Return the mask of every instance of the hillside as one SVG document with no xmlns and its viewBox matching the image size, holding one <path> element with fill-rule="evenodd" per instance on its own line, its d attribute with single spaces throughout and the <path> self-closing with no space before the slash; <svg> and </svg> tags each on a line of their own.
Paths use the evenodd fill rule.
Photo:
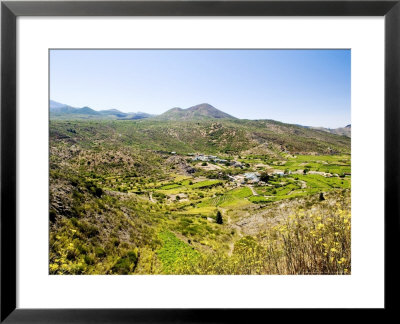
<svg viewBox="0 0 400 324">
<path fill-rule="evenodd" d="M 85 145 L 91 145 L 97 141 L 106 145 L 127 145 L 141 149 L 175 152 L 186 154 L 195 152 L 210 153 L 237 154 L 245 153 L 278 155 L 282 153 L 328 154 L 337 153 L 350 153 L 350 138 L 340 136 L 317 130 L 266 120 L 253 121 L 245 120 L 218 119 L 187 121 L 158 120 L 152 118 L 133 121 L 71 121 L 65 122 L 51 121 L 50 135 L 59 138 L 67 138 L 71 141 L 78 142 Z"/>
<path fill-rule="evenodd" d="M 211 119 L 209 118 L 216 119 L 236 119 L 234 117 L 217 109 L 209 104 L 204 103 L 186 109 L 178 108 L 173 108 L 158 116 L 154 118 L 161 120 L 192 120 Z"/>
</svg>

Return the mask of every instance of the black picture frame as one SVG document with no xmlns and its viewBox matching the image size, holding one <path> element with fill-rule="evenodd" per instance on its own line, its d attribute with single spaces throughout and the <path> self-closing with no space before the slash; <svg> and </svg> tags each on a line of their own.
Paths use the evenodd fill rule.
<svg viewBox="0 0 400 324">
<path fill-rule="evenodd" d="M 1 323 L 160 323 L 236 322 L 240 321 L 253 322 L 278 311 L 267 309 L 102 309 L 16 309 L 17 292 L 16 271 L 16 194 L 17 190 L 16 177 L 16 129 L 16 19 L 20 16 L 385 16 L 385 174 L 385 308 L 376 312 L 381 320 L 382 312 L 395 311 L 397 303 L 395 298 L 399 284 L 396 264 L 398 252 L 400 198 L 399 183 L 400 143 L 399 139 L 400 119 L 400 0 L 361 1 L 353 0 L 346 1 L 322 0 L 303 1 L 299 0 L 219 1 L 165 1 L 2 1 L 1 6 L 1 242 L 1 296 Z M 305 311 L 295 310 L 301 317 Z M 369 311 L 367 317 L 373 316 Z"/>
</svg>

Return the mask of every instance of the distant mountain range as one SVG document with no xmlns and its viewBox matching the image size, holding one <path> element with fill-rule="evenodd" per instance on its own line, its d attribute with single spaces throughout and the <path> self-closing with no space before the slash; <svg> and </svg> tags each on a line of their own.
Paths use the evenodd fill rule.
<svg viewBox="0 0 400 324">
<path fill-rule="evenodd" d="M 112 109 L 104 110 L 97 111 L 89 107 L 76 108 L 71 106 L 54 101 L 50 99 L 50 118 L 53 119 L 112 119 L 133 120 L 147 118 L 153 116 L 149 114 L 141 112 L 124 113 L 116 109 Z"/>
<path fill-rule="evenodd" d="M 195 120 L 224 119 L 237 120 L 237 118 L 226 113 L 216 108 L 209 104 L 204 103 L 190 107 L 186 109 L 176 107 L 168 110 L 162 114 L 158 115 L 153 115 L 141 112 L 131 113 L 125 113 L 116 109 L 112 109 L 97 111 L 88 107 L 77 108 L 51 100 L 50 101 L 50 119 L 106 119 L 129 120 L 146 119 L 150 118 L 156 120 L 186 121 Z M 296 125 L 298 126 L 310 129 L 322 131 L 333 134 L 351 137 L 351 125 L 334 129 L 319 127 Z"/>
<path fill-rule="evenodd" d="M 351 137 L 351 125 L 346 125 L 348 126 L 333 129 L 321 127 L 317 127 L 305 126 L 307 128 L 324 131 L 330 133 L 338 135 L 343 135 L 349 137 Z"/>
</svg>

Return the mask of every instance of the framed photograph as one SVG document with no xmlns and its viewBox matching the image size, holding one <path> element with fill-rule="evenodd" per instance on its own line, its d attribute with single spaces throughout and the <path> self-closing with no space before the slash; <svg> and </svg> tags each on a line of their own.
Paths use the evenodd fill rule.
<svg viewBox="0 0 400 324">
<path fill-rule="evenodd" d="M 361 309 L 394 310 L 393 294 L 398 284 L 393 258 L 397 251 L 399 230 L 399 78 L 400 4 L 396 1 L 263 1 L 44 1 L 2 1 L 1 12 L 1 323 L 56 322 L 80 323 L 93 322 L 236 322 L 247 316 L 264 316 L 273 309 Z"/>
</svg>

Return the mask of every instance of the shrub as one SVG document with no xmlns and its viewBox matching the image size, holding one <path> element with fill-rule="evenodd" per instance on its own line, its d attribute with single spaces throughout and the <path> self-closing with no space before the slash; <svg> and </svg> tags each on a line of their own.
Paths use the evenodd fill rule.
<svg viewBox="0 0 400 324">
<path fill-rule="evenodd" d="M 73 216 L 70 220 L 71 224 L 75 226 L 77 226 L 78 222 L 78 220 L 74 217 Z"/>
<path fill-rule="evenodd" d="M 223 220 L 221 212 L 218 210 L 217 212 L 216 219 L 216 223 L 219 224 L 223 224 Z"/>
<path fill-rule="evenodd" d="M 94 263 L 94 258 L 88 255 L 84 255 L 84 260 L 87 265 L 93 265 Z"/>
<path fill-rule="evenodd" d="M 112 238 L 111 242 L 113 246 L 117 247 L 121 244 L 120 243 L 119 239 L 114 237 L 115 238 Z"/>
<path fill-rule="evenodd" d="M 56 214 L 55 210 L 51 209 L 49 212 L 49 218 L 50 222 L 54 223 L 56 219 Z"/>
<path fill-rule="evenodd" d="M 92 225 L 86 221 L 79 221 L 75 218 L 72 218 L 71 220 L 72 224 L 76 226 L 79 230 L 89 238 L 96 236 L 99 232 L 98 228 L 96 226 Z"/>
<path fill-rule="evenodd" d="M 100 258 L 102 258 L 106 256 L 106 251 L 101 247 L 96 247 L 95 250 L 95 255 Z"/>
<path fill-rule="evenodd" d="M 267 172 L 263 172 L 262 174 L 261 172 L 260 179 L 260 180 L 267 183 L 268 182 L 270 178 Z"/>
<path fill-rule="evenodd" d="M 137 265 L 138 259 L 137 252 L 135 251 L 129 251 L 122 257 L 120 257 L 111 269 L 114 274 L 128 274 L 134 272 L 135 269 Z"/>
<path fill-rule="evenodd" d="M 103 193 L 103 190 L 100 188 L 96 187 L 95 191 L 95 195 L 98 197 L 101 197 Z"/>
<path fill-rule="evenodd" d="M 85 255 L 88 253 L 88 249 L 84 246 L 82 244 L 78 244 L 77 247 L 76 247 L 80 254 Z"/>
</svg>

